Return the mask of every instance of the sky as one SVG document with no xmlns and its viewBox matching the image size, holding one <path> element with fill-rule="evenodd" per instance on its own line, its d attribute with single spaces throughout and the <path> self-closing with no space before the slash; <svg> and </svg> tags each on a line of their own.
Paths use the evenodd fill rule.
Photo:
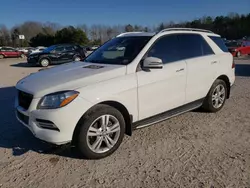
<svg viewBox="0 0 250 188">
<path fill-rule="evenodd" d="M 192 20 L 204 16 L 204 15 L 209 16 L 226 15 L 230 12 L 236 12 L 240 14 L 250 13 L 250 0 L 238 0 L 240 1 L 232 0 L 125 0 L 121 1 L 109 0 L 31 0 L 2 0 L 1 4 L 0 19 L 0 24 L 4 24 L 9 28 L 15 25 L 20 24 L 26 21 L 55 22 L 64 26 L 69 25 L 78 26 L 76 25 L 85 24 L 89 25 L 96 24 L 114 25 L 121 24 L 138 24 L 146 26 L 155 26 L 162 22 L 175 21 L 175 22 Z"/>
</svg>

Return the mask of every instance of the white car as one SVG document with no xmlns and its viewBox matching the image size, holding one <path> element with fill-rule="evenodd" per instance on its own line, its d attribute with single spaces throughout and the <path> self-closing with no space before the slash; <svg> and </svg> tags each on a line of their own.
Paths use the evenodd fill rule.
<svg viewBox="0 0 250 188">
<path fill-rule="evenodd" d="M 86 158 L 97 159 L 105 157 L 114 152 L 122 142 L 124 134 L 131 135 L 133 130 L 145 127 L 185 112 L 201 107 L 209 112 L 216 112 L 220 110 L 230 95 L 230 90 L 235 80 L 235 66 L 232 55 L 228 51 L 220 36 L 210 31 L 197 29 L 181 28 L 169 28 L 156 33 L 122 33 L 103 45 L 91 54 L 82 62 L 74 62 L 47 69 L 30 75 L 19 81 L 16 86 L 18 93 L 15 104 L 17 119 L 28 128 L 38 138 L 44 141 L 59 145 L 71 142 L 79 151 L 82 156 Z M 124 46 L 123 51 L 114 47 Z"/>
<path fill-rule="evenodd" d="M 33 49 L 32 49 L 27 53 L 31 54 L 36 53 L 43 51 L 46 47 L 38 46 L 40 47 L 37 47 Z"/>
</svg>

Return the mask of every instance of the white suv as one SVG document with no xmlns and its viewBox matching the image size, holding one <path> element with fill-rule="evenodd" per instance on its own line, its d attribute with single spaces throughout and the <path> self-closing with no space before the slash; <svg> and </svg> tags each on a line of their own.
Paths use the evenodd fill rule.
<svg viewBox="0 0 250 188">
<path fill-rule="evenodd" d="M 86 158 L 96 159 L 106 157 L 115 151 L 121 143 L 125 134 L 131 135 L 133 130 L 151 125 L 179 114 L 201 107 L 210 112 L 216 112 L 220 110 L 229 96 L 231 87 L 235 80 L 235 67 L 232 56 L 228 51 L 219 35 L 207 30 L 184 28 L 171 28 L 156 33 L 134 32 L 120 34 L 97 49 L 82 62 L 76 62 L 65 64 L 32 74 L 19 81 L 16 86 L 18 93 L 16 100 L 16 114 L 19 121 L 31 130 L 34 135 L 41 140 L 59 145 L 71 142 L 79 151 L 82 156 Z"/>
</svg>

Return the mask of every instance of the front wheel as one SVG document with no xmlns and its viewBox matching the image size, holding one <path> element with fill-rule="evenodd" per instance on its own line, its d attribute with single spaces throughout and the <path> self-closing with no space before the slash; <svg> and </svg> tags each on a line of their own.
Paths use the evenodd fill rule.
<svg viewBox="0 0 250 188">
<path fill-rule="evenodd" d="M 120 145 L 123 139 L 125 130 L 125 122 L 123 117 L 121 113 L 116 109 L 110 106 L 106 105 L 97 105 L 81 120 L 80 125 L 79 133 L 77 135 L 77 147 L 80 153 L 83 158 L 92 159 L 98 159 L 106 157 L 113 153 Z"/>
<path fill-rule="evenodd" d="M 203 106 L 202 105 L 203 109 L 204 109 L 209 112 L 216 112 L 220 110 L 221 110 L 225 103 L 227 96 L 227 88 L 226 83 L 222 80 L 219 79 L 215 81 L 212 86 L 204 101 Z"/>
<path fill-rule="evenodd" d="M 47 67 L 50 63 L 48 59 L 44 58 L 40 60 L 40 65 L 43 67 Z"/>
<path fill-rule="evenodd" d="M 0 55 L 0 59 L 3 59 L 4 57 L 4 55 Z"/>
<path fill-rule="evenodd" d="M 21 58 L 25 58 L 26 56 L 23 54 L 20 55 Z"/>
</svg>

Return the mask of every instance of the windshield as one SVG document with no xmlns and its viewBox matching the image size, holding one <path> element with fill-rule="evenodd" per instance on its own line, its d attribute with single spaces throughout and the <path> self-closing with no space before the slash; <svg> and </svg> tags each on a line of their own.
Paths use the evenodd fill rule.
<svg viewBox="0 0 250 188">
<path fill-rule="evenodd" d="M 239 43 L 235 42 L 228 42 L 230 43 L 225 43 L 227 47 L 239 47 L 241 45 Z"/>
<path fill-rule="evenodd" d="M 43 52 L 49 52 L 55 49 L 56 45 L 53 45 L 43 50 Z"/>
<path fill-rule="evenodd" d="M 152 37 L 150 36 L 135 36 L 131 37 L 121 37 L 115 38 L 109 41 L 90 54 L 84 61 L 87 62 L 97 63 L 108 64 L 115 64 L 126 65 L 130 63 L 138 54 L 150 39 Z"/>
</svg>

